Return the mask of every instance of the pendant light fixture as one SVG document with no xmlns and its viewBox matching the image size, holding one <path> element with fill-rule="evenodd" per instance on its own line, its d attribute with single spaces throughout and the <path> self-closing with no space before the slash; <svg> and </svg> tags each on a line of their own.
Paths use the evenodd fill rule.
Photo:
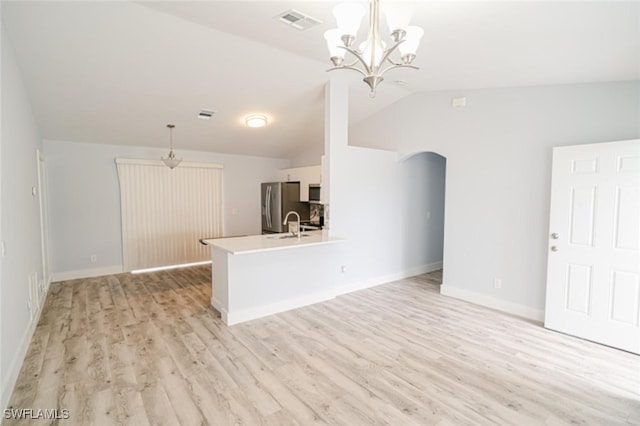
<svg viewBox="0 0 640 426">
<path fill-rule="evenodd" d="M 160 157 L 165 165 L 172 169 L 178 166 L 183 159 L 177 159 L 173 150 L 173 143 L 172 132 L 175 125 L 171 124 L 167 124 L 166 128 L 169 128 L 170 138 L 170 150 L 167 158 Z"/>
<path fill-rule="evenodd" d="M 369 26 L 367 39 L 359 45 L 355 43 L 358 30 L 365 12 L 365 7 L 360 3 L 341 3 L 334 7 L 333 12 L 338 28 L 329 30 L 324 34 L 334 67 L 328 70 L 347 69 L 358 71 L 364 76 L 363 80 L 371 89 L 370 96 L 375 98 L 376 88 L 383 79 L 383 74 L 392 69 L 401 67 L 406 68 L 419 69 L 411 64 L 416 55 L 417 49 L 424 32 L 422 28 L 408 25 L 412 14 L 412 7 L 410 2 L 388 2 L 383 8 L 390 34 L 390 47 L 380 38 L 380 9 L 379 0 L 371 0 L 369 7 Z M 346 51 L 355 56 L 353 63 L 344 64 Z M 400 61 L 391 60 L 390 56 L 397 48 L 400 53 Z M 389 66 L 383 69 L 384 64 Z"/>
</svg>

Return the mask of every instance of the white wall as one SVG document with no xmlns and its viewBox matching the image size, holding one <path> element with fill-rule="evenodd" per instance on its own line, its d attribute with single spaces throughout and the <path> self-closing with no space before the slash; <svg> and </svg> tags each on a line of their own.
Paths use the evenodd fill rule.
<svg viewBox="0 0 640 426">
<path fill-rule="evenodd" d="M 291 167 L 296 167 L 313 166 L 321 164 L 321 158 L 324 153 L 324 146 L 321 144 L 313 144 L 301 152 L 291 158 Z"/>
<path fill-rule="evenodd" d="M 29 291 L 29 275 L 35 272 L 42 278 L 42 264 L 39 207 L 38 197 L 32 195 L 32 186 L 38 185 L 36 151 L 41 147 L 40 136 L 14 56 L 11 45 L 3 29 L 1 37 L 2 64 L 1 73 L 2 102 L 1 121 L 1 220 L 0 224 L 1 238 L 6 248 L 6 254 L 1 258 L 0 295 L 0 342 L 0 362 L 1 402 L 2 408 L 6 407 L 33 331 L 33 324 L 27 306 Z"/>
<path fill-rule="evenodd" d="M 444 264 L 444 289 L 455 295 L 536 318 L 542 318 L 545 292 L 551 153 L 552 146 L 612 141 L 640 137 L 640 82 L 607 83 L 489 90 L 427 92 L 409 96 L 353 127 L 350 134 L 350 144 L 371 145 L 396 149 L 402 156 L 424 151 L 438 152 L 447 158 Z M 451 109 L 451 98 L 466 95 L 467 108 Z M 502 289 L 493 289 L 493 278 L 502 278 Z"/>
<path fill-rule="evenodd" d="M 113 145 L 106 145 L 44 140 L 49 196 L 49 213 L 51 233 L 51 267 L 55 279 L 95 272 L 108 272 L 122 270 L 122 257 L 119 186 L 114 158 L 135 158 L 158 159 L 166 154 L 167 148 L 154 149 Z M 188 151 L 177 149 L 177 155 L 187 161 L 198 161 L 224 164 L 224 235 L 257 234 L 261 232 L 260 211 L 260 182 L 275 180 L 277 170 L 290 166 L 288 160 Z M 91 264 L 90 259 L 94 253 L 97 257 L 97 262 Z"/>
<path fill-rule="evenodd" d="M 328 188 L 330 219 L 330 235 L 347 239 L 345 243 L 337 245 L 342 263 L 346 268 L 339 284 L 341 293 L 424 272 L 439 267 L 442 260 L 442 245 L 445 160 L 433 155 L 422 155 L 400 162 L 395 152 L 347 146 L 347 92 L 345 83 L 337 80 L 330 83 L 327 88 L 327 100 L 328 104 L 325 149 L 325 165 L 330 172 Z M 433 212 L 431 221 L 426 218 L 428 210 Z"/>
</svg>

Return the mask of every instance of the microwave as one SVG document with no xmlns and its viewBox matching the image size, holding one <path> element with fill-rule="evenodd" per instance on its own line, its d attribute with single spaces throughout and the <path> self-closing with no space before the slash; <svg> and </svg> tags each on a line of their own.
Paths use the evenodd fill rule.
<svg viewBox="0 0 640 426">
<path fill-rule="evenodd" d="M 308 198 L 310 203 L 320 203 L 321 201 L 321 185 L 319 184 L 309 184 L 309 196 Z"/>
</svg>

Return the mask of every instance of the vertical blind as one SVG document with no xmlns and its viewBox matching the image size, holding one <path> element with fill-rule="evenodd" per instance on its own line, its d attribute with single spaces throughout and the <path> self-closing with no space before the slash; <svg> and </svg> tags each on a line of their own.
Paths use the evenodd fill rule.
<svg viewBox="0 0 640 426">
<path fill-rule="evenodd" d="M 210 254 L 209 248 L 199 243 L 199 239 L 222 236 L 222 165 L 206 163 L 182 163 L 174 169 L 170 169 L 159 161 L 122 159 L 116 159 L 120 187 L 124 271 L 181 264 L 209 260 Z"/>
</svg>

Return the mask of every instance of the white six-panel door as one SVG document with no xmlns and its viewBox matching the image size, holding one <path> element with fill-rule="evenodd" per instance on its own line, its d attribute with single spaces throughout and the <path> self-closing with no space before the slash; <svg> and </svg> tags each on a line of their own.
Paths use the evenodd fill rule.
<svg viewBox="0 0 640 426">
<path fill-rule="evenodd" d="M 553 157 L 545 327 L 635 353 L 640 353 L 640 140 L 626 141 L 554 148 Z"/>
</svg>

